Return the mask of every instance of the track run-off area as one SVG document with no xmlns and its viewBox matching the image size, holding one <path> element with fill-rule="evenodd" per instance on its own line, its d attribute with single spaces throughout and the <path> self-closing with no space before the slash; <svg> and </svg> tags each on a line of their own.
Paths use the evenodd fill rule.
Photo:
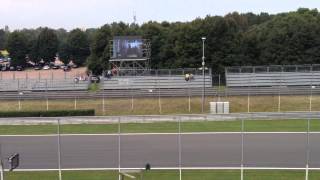
<svg viewBox="0 0 320 180">
<path fill-rule="evenodd" d="M 178 133 L 151 133 L 119 134 L 75 134 L 71 135 L 65 134 L 60 135 L 61 165 L 61 169 L 98 169 L 119 169 L 119 151 L 120 153 L 120 168 L 129 169 L 135 169 L 143 168 L 146 163 L 150 163 L 155 168 L 171 169 L 174 168 L 187 168 L 189 167 L 203 169 L 226 169 L 239 168 L 241 165 L 241 132 L 219 132 L 215 133 L 183 133 L 179 135 Z M 252 132 L 245 133 L 243 142 L 244 148 L 244 168 L 305 168 L 306 163 L 307 133 L 280 132 Z M 58 169 L 58 135 L 1 135 L 0 139 L 2 147 L 2 153 L 3 157 L 8 157 L 13 153 L 19 153 L 21 160 L 19 170 L 53 170 Z M 310 159 L 309 164 L 310 168 L 320 168 L 320 133 L 312 132 L 309 136 L 309 155 Z M 181 165 L 179 162 L 179 156 L 181 156 Z M 179 150 L 179 140 L 181 145 Z"/>
</svg>

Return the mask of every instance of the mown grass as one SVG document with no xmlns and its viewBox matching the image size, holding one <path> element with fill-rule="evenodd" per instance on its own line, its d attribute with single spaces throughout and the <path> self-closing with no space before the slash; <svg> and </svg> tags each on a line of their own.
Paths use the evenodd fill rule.
<svg viewBox="0 0 320 180">
<path fill-rule="evenodd" d="M 307 131 L 307 120 L 246 120 L 244 123 L 244 130 L 248 132 L 303 132 Z M 241 123 L 240 119 L 235 121 L 213 121 L 181 122 L 181 132 L 237 132 L 241 131 Z M 121 123 L 121 133 L 178 133 L 178 122 L 155 122 L 153 123 Z M 64 124 L 66 125 L 61 125 L 60 132 L 64 134 L 101 134 L 118 133 L 118 124 Z M 57 134 L 57 125 L 42 124 L 44 125 L 0 125 L 0 134 L 5 135 L 14 135 L 18 134 L 22 135 L 45 134 Z M 320 131 L 320 120 L 310 120 L 310 131 Z"/>
<path fill-rule="evenodd" d="M 177 114 L 202 113 L 201 108 L 202 101 L 201 97 L 191 97 L 190 106 L 192 111 L 189 111 L 189 99 L 187 95 L 184 97 L 173 97 L 161 98 L 160 102 L 158 97 L 142 98 L 105 98 L 105 103 L 104 107 L 102 98 L 98 99 L 77 99 L 77 97 L 70 97 L 70 99 L 60 100 L 49 99 L 48 106 L 50 110 L 73 109 L 95 109 L 97 115 L 139 115 L 162 114 Z M 225 96 L 219 98 L 215 96 L 206 97 L 205 106 L 205 112 L 209 113 L 209 102 L 221 100 L 222 101 L 230 101 L 230 113 L 241 112 L 248 112 L 248 103 L 249 101 L 249 112 L 267 112 L 288 111 L 309 111 L 310 98 L 308 95 L 292 96 L 288 95 L 280 97 L 281 104 L 279 104 L 279 96 L 257 96 L 251 95 L 248 101 L 248 96 Z M 46 110 L 47 106 L 46 99 L 44 96 L 42 100 L 21 100 L 21 110 L 25 111 L 34 110 Z M 8 111 L 19 110 L 18 100 L 6 100 L 4 101 L 0 101 L 0 111 Z M 312 96 L 312 111 L 320 111 L 320 96 Z"/>
<path fill-rule="evenodd" d="M 305 177 L 305 171 L 273 170 L 246 170 L 244 173 L 244 178 L 247 180 L 303 180 Z M 240 179 L 240 171 L 234 170 L 183 170 L 182 173 L 182 179 L 187 180 L 215 180 L 213 179 L 222 180 L 236 180 Z M 69 171 L 62 174 L 64 180 L 114 180 L 118 178 L 118 173 L 115 171 Z M 6 174 L 6 180 L 54 180 L 58 179 L 58 172 L 11 172 Z M 175 180 L 179 179 L 179 175 L 178 171 L 166 171 L 164 170 L 160 171 L 154 170 L 143 173 L 143 179 L 150 180 Z M 309 178 L 311 180 L 318 180 L 320 176 L 320 171 L 310 171 Z M 140 180 L 140 173 L 129 173 L 135 176 Z"/>
</svg>

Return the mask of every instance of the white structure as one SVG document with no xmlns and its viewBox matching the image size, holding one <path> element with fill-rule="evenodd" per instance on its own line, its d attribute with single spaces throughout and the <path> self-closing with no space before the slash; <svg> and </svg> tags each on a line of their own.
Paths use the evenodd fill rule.
<svg viewBox="0 0 320 180">
<path fill-rule="evenodd" d="M 229 106 L 230 108 L 229 102 L 210 102 L 210 113 L 213 114 L 229 114 Z"/>
</svg>

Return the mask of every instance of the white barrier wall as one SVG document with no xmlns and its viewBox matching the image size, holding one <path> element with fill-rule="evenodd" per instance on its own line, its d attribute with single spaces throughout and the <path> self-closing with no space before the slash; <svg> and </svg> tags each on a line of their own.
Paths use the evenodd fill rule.
<svg viewBox="0 0 320 180">
<path fill-rule="evenodd" d="M 186 81 L 184 76 L 180 76 L 176 75 L 178 76 L 162 76 L 164 77 L 158 76 L 140 76 L 124 77 L 126 76 L 120 77 L 113 77 L 109 79 L 105 79 L 102 83 L 102 87 L 105 89 L 152 89 L 163 88 L 170 89 L 185 88 L 183 89 L 192 88 L 199 88 L 203 87 L 203 82 L 205 79 L 205 86 L 208 87 L 212 87 L 212 76 L 207 75 L 204 79 L 203 76 L 199 75 L 194 76 L 192 80 Z"/>
<path fill-rule="evenodd" d="M 313 71 L 311 72 L 277 72 L 255 73 L 226 73 L 226 85 L 229 87 L 235 87 L 264 86 L 301 86 L 316 85 L 320 85 L 320 72 L 318 71 Z"/>
</svg>

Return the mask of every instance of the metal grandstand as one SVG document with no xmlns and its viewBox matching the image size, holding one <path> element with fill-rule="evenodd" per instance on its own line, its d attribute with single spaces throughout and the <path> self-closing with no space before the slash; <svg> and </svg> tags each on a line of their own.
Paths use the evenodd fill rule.
<svg viewBox="0 0 320 180">
<path fill-rule="evenodd" d="M 226 67 L 225 69 L 226 83 L 228 87 L 242 87 L 257 86 L 255 87 L 262 86 L 299 86 L 320 85 L 320 64 L 316 64 L 312 65 L 287 65 L 279 66 L 281 65 L 267 66 L 253 66 L 231 67 Z"/>
</svg>

